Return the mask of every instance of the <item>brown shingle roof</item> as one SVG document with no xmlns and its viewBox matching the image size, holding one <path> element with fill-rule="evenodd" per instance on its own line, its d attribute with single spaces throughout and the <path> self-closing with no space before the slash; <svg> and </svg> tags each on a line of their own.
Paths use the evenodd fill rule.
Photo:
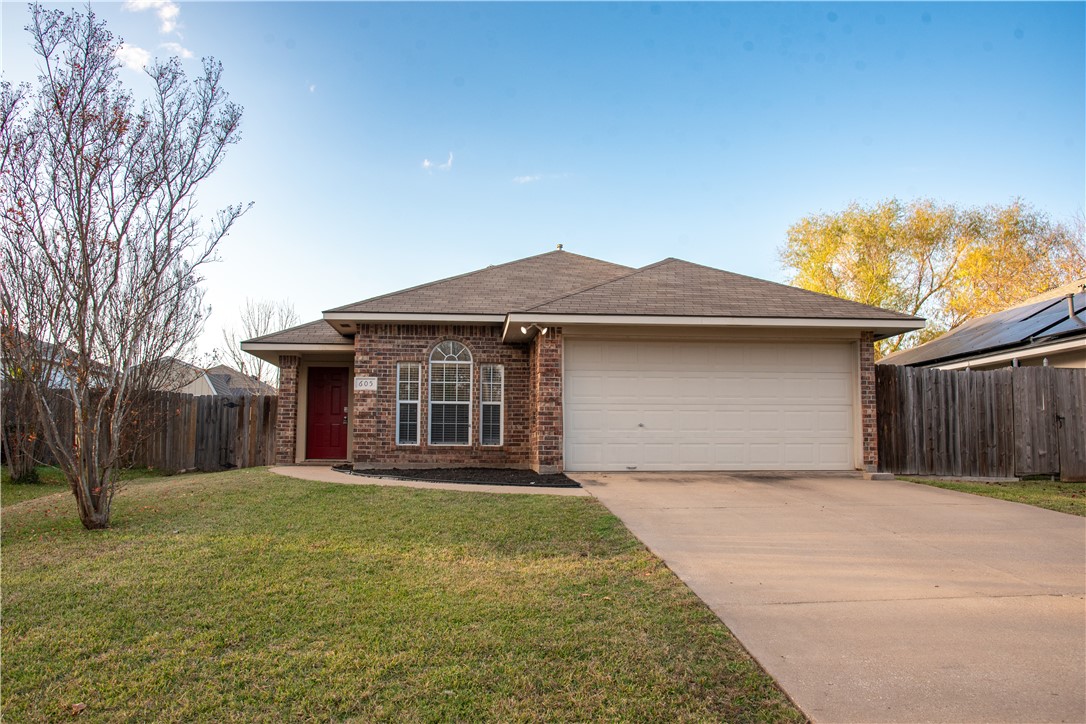
<svg viewBox="0 0 1086 724">
<path fill-rule="evenodd" d="M 228 366 L 219 364 L 206 370 L 207 377 L 216 394 L 226 396 L 276 395 L 277 389 L 268 384 L 248 376 L 237 370 Z"/>
<path fill-rule="evenodd" d="M 596 285 L 520 310 L 548 314 L 692 316 L 717 317 L 760 317 L 785 318 L 910 320 L 914 318 L 904 314 L 776 283 L 670 258 Z"/>
<path fill-rule="evenodd" d="M 538 304 L 631 271 L 628 267 L 563 251 L 554 251 L 499 265 L 354 303 L 327 311 L 337 312 L 426 314 L 431 313 L 504 315 L 511 311 Z"/>
<path fill-rule="evenodd" d="M 271 343 L 294 344 L 341 344 L 349 347 L 353 345 L 353 335 L 345 336 L 336 331 L 327 321 L 321 319 L 245 341 L 242 343 L 255 343 L 266 344 Z"/>
</svg>

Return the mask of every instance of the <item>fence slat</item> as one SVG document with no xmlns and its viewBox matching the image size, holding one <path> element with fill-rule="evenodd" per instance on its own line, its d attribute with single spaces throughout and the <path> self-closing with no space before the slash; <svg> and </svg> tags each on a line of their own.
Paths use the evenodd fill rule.
<svg viewBox="0 0 1086 724">
<path fill-rule="evenodd" d="M 1066 480 L 1086 480 L 1086 370 L 1039 367 L 1008 368 L 986 371 L 948 371 L 880 365 L 876 367 L 876 394 L 879 440 L 880 470 L 900 474 L 993 477 L 1058 474 Z"/>
</svg>

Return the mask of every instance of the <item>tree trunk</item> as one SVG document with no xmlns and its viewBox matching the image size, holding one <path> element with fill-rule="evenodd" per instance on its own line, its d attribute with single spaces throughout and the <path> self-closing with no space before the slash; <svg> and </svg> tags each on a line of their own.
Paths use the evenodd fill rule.
<svg viewBox="0 0 1086 724">
<path fill-rule="evenodd" d="M 89 490 L 80 482 L 76 482 L 72 487 L 76 498 L 80 520 L 85 529 L 90 530 L 104 529 L 109 527 L 111 508 L 111 497 L 102 490 L 98 493 L 94 493 Z"/>
<path fill-rule="evenodd" d="M 109 528 L 113 489 L 111 468 L 102 469 L 102 450 L 97 440 L 93 440 L 87 425 L 77 425 L 76 445 L 81 457 L 79 469 L 68 473 L 73 492 L 76 498 L 80 520 L 84 527 L 89 530 Z"/>
</svg>

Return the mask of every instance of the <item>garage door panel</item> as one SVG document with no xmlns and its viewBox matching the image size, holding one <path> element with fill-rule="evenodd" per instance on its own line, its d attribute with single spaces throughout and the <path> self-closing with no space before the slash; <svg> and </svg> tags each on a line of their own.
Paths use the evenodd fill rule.
<svg viewBox="0 0 1086 724">
<path fill-rule="evenodd" d="M 783 429 L 786 433 L 799 433 L 808 434 L 817 430 L 818 413 L 813 410 L 795 410 L 784 416 Z"/>
<path fill-rule="evenodd" d="M 746 444 L 729 442 L 715 444 L 713 452 L 714 452 L 715 467 L 721 469 L 750 469 Z"/>
<path fill-rule="evenodd" d="M 571 470 L 682 469 L 814 469 L 841 470 L 853 468 L 853 348 L 850 344 L 606 342 L 567 340 L 565 362 L 566 467 Z"/>
<path fill-rule="evenodd" d="M 701 432 L 711 434 L 714 428 L 713 417 L 709 411 L 703 410 L 681 410 L 677 416 L 676 428 L 680 434 L 688 434 Z"/>
<path fill-rule="evenodd" d="M 808 443 L 787 443 L 784 447 L 785 462 L 791 466 L 803 466 L 810 467 L 818 464 L 817 451 L 816 445 Z"/>
<path fill-rule="evenodd" d="M 826 375 L 821 378 L 816 380 L 812 380 L 813 389 L 816 391 L 818 400 L 826 402 L 835 402 L 843 399 L 847 399 L 851 392 L 852 383 L 851 376 L 839 375 Z"/>
<path fill-rule="evenodd" d="M 712 428 L 723 433 L 743 433 L 748 427 L 747 418 L 748 410 L 726 409 L 719 409 L 712 412 L 712 417 L 714 424 Z"/>
<path fill-rule="evenodd" d="M 711 387 L 706 387 L 703 393 L 703 400 L 707 394 L 710 398 L 721 402 L 730 400 L 739 401 L 745 398 L 747 383 L 746 379 L 730 372 L 713 379 Z"/>
<path fill-rule="evenodd" d="M 828 435 L 841 434 L 847 434 L 851 432 L 851 409 L 839 409 L 837 410 L 831 410 L 819 411 L 818 416 L 819 422 L 818 431 Z"/>
<path fill-rule="evenodd" d="M 783 462 L 782 447 L 781 443 L 775 443 L 760 442 L 748 444 L 749 461 L 754 466 L 775 465 L 779 465 Z"/>
<path fill-rule="evenodd" d="M 712 442 L 703 442 L 699 443 L 685 442 L 678 443 L 679 460 L 688 465 L 699 466 L 703 469 L 711 467 L 714 461 L 714 446 Z"/>
<path fill-rule="evenodd" d="M 819 462 L 821 467 L 826 468 L 832 468 L 839 465 L 838 469 L 846 469 L 851 467 L 851 446 L 843 443 L 831 443 L 824 443 L 818 446 Z"/>
<path fill-rule="evenodd" d="M 751 432 L 758 433 L 777 433 L 781 427 L 778 411 L 774 410 L 752 410 L 748 417 L 748 428 Z"/>
</svg>

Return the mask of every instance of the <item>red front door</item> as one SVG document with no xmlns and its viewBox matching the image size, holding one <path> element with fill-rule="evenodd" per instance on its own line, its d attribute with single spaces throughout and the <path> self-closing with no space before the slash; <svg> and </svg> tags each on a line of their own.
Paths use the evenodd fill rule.
<svg viewBox="0 0 1086 724">
<path fill-rule="evenodd" d="M 348 369 L 336 367 L 309 367 L 308 372 L 306 458 L 311 459 L 347 459 L 347 411 L 349 403 Z"/>
</svg>

